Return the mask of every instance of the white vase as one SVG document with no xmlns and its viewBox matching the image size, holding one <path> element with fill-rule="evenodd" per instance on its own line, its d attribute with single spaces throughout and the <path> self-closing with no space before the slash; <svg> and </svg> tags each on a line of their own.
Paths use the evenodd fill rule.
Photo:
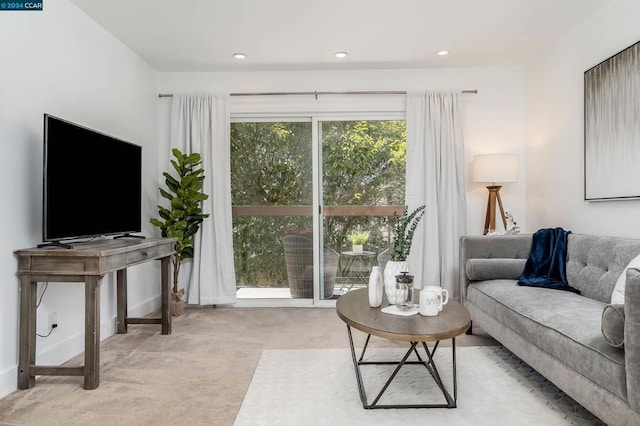
<svg viewBox="0 0 640 426">
<path fill-rule="evenodd" d="M 388 261 L 384 268 L 384 283 L 385 293 L 387 297 L 388 302 L 393 305 L 397 303 L 396 296 L 396 275 L 400 275 L 402 271 L 403 272 L 408 272 L 408 265 L 406 261 Z"/>
<path fill-rule="evenodd" d="M 352 245 L 352 250 L 354 254 L 361 254 L 363 251 L 363 244 L 355 245 L 356 244 Z"/>
<path fill-rule="evenodd" d="M 379 268 L 379 266 L 373 266 L 369 278 L 368 289 L 369 303 L 371 307 L 378 307 L 382 304 L 383 294 L 383 286 L 384 288 L 383 278 Z"/>
</svg>

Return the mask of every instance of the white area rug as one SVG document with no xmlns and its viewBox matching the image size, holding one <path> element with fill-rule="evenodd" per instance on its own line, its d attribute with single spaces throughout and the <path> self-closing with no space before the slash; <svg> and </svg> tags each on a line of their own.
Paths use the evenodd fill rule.
<svg viewBox="0 0 640 426">
<path fill-rule="evenodd" d="M 599 421 L 505 349 L 500 347 L 463 347 L 456 350 L 458 385 L 457 408 L 413 409 L 386 409 L 364 410 L 360 400 L 350 351 L 345 349 L 289 350 L 265 350 L 262 355 L 234 425 L 329 425 L 333 426 L 384 425 L 528 425 L 598 425 Z M 424 366 L 416 365 L 404 365 L 378 404 L 409 403 L 444 403 L 444 398 Z M 372 402 L 395 366 L 368 365 L 361 367 L 368 403 Z M 452 395 L 451 348 L 439 347 L 435 355 L 436 365 L 445 384 Z M 396 360 L 406 352 L 402 349 L 368 349 L 365 360 Z"/>
</svg>

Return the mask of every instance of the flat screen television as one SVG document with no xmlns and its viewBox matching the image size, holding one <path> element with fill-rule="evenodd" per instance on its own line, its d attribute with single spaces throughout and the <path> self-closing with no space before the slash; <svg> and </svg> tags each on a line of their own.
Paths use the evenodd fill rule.
<svg viewBox="0 0 640 426">
<path fill-rule="evenodd" d="M 126 235 L 141 231 L 142 150 L 139 146 L 45 113 L 44 124 L 43 241 L 49 243 L 43 245 L 59 245 L 64 240 L 75 240 L 83 238 L 116 235 Z"/>
</svg>

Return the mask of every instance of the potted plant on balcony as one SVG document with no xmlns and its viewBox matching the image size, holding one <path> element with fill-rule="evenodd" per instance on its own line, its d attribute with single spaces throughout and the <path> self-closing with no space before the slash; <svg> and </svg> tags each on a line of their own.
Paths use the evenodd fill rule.
<svg viewBox="0 0 640 426">
<path fill-rule="evenodd" d="M 363 252 L 363 245 L 368 242 L 370 236 L 370 232 L 366 231 L 354 230 L 346 238 L 352 243 L 352 249 L 353 253 L 359 254 Z"/>
<path fill-rule="evenodd" d="M 407 258 L 410 253 L 413 236 L 418 225 L 424 214 L 425 205 L 423 205 L 408 214 L 408 206 L 405 206 L 403 215 L 399 216 L 394 211 L 392 227 L 392 235 L 391 256 L 384 268 L 384 285 L 387 298 L 390 304 L 396 304 L 396 276 L 403 272 L 408 272 Z"/>
<path fill-rule="evenodd" d="M 178 289 L 178 279 L 181 262 L 194 256 L 193 237 L 198 232 L 201 222 L 210 215 L 202 213 L 201 202 L 208 199 L 208 195 L 203 193 L 204 170 L 201 166 L 201 157 L 199 153 L 184 154 L 179 150 L 175 148 L 171 151 L 175 158 L 170 161 L 177 174 L 176 178 L 167 172 L 162 173 L 165 178 L 166 189 L 159 188 L 161 196 L 170 202 L 169 207 L 157 206 L 160 219 L 151 217 L 150 222 L 161 229 L 161 236 L 177 238 L 176 247 L 176 253 L 172 258 L 173 270 L 171 304 L 172 315 L 181 315 L 184 311 L 184 289 Z"/>
</svg>

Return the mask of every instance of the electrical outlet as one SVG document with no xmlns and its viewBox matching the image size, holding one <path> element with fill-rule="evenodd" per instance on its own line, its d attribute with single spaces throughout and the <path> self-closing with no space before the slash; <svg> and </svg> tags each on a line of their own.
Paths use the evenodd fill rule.
<svg viewBox="0 0 640 426">
<path fill-rule="evenodd" d="M 48 325 L 49 329 L 53 328 L 53 325 L 56 324 L 56 326 L 59 325 L 57 319 L 57 312 L 53 312 L 48 315 Z"/>
</svg>

